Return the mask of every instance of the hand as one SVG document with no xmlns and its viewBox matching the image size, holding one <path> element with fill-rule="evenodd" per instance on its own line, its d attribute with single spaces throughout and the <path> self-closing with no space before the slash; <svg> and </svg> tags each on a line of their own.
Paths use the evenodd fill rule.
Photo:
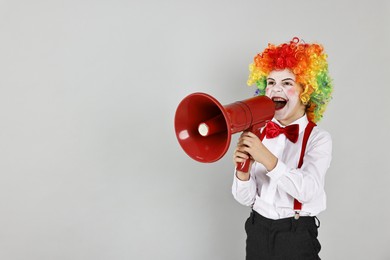
<svg viewBox="0 0 390 260">
<path fill-rule="evenodd" d="M 254 133 L 245 130 L 242 134 L 237 145 L 238 150 L 236 156 L 242 158 L 242 154 L 249 156 L 245 158 L 251 157 L 256 161 L 264 165 L 267 170 L 270 171 L 276 167 L 277 161 L 277 157 L 272 154 L 264 145 L 261 141 Z"/>
<path fill-rule="evenodd" d="M 240 152 L 247 154 L 253 158 L 256 161 L 261 163 L 262 159 L 262 157 L 261 150 L 265 148 L 261 141 L 254 133 L 247 131 L 246 131 L 241 134 L 237 146 L 241 148 Z"/>
<path fill-rule="evenodd" d="M 242 134 L 235 150 L 234 149 L 233 157 L 233 161 L 236 167 L 239 164 L 246 162 L 249 158 L 249 165 L 248 169 L 250 169 L 246 172 L 245 172 L 238 170 L 239 167 L 237 167 L 237 176 L 240 180 L 246 181 L 249 180 L 250 176 L 250 174 L 249 173 L 251 168 L 254 161 L 252 157 L 246 152 L 244 150 L 245 146 L 242 143 L 242 142 L 241 138 L 243 134 Z"/>
</svg>

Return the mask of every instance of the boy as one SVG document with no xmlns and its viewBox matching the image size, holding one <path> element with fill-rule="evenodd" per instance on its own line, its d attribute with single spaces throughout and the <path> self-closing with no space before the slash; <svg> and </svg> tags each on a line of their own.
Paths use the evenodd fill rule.
<svg viewBox="0 0 390 260">
<path fill-rule="evenodd" d="M 320 120 L 331 97 L 332 86 L 325 54 L 321 45 L 303 43 L 296 37 L 291 42 L 276 46 L 271 44 L 261 53 L 255 56 L 254 63 L 250 65 L 250 73 L 248 85 L 257 84 L 257 94 L 267 96 L 275 102 L 275 116 L 259 133 L 244 132 L 239 139 L 233 158 L 235 165 L 251 157 L 251 165 L 248 173 L 242 172 L 236 170 L 232 187 L 233 196 L 239 203 L 252 207 L 252 213 L 244 225 L 247 233 L 246 260 L 259 259 L 319 259 L 320 244 L 317 238 L 319 222 L 315 215 L 326 209 L 326 195 L 324 189 L 325 174 L 331 162 L 332 142 L 330 135 L 314 124 Z"/>
</svg>

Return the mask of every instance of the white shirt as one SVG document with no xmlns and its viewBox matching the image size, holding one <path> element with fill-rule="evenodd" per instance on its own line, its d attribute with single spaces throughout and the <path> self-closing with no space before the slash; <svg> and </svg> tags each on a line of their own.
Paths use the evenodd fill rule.
<svg viewBox="0 0 390 260">
<path fill-rule="evenodd" d="M 295 197 L 302 205 L 301 216 L 314 216 L 326 209 L 326 196 L 324 188 L 325 178 L 326 172 L 330 165 L 332 152 L 332 141 L 329 133 L 319 128 L 318 126 L 314 127 L 308 140 L 306 150 L 301 168 L 297 168 L 301 151 L 304 132 L 308 122 L 306 115 L 290 124 L 299 124 L 299 137 L 297 142 L 293 143 L 288 140 L 284 134 L 280 134 L 278 137 L 270 139 L 264 138 L 263 143 L 278 159 L 277 165 L 272 171 L 268 172 L 262 164 L 254 162 L 250 171 L 250 178 L 247 182 L 239 180 L 235 173 L 232 188 L 232 192 L 235 199 L 240 203 L 247 206 L 252 206 L 254 210 L 263 216 L 272 219 L 280 219 L 294 216 L 293 203 Z M 274 118 L 272 121 L 280 125 Z"/>
</svg>

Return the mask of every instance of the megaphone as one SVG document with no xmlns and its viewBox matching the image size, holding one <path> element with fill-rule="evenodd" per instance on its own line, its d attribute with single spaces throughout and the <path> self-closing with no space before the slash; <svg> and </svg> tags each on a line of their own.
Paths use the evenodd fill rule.
<svg viewBox="0 0 390 260">
<path fill-rule="evenodd" d="M 184 98 L 180 103 L 177 108 L 174 121 L 176 136 L 179 143 L 182 148 L 188 156 L 197 161 L 204 163 L 209 163 L 217 161 L 224 156 L 228 149 L 231 141 L 231 135 L 245 130 L 249 130 L 256 134 L 260 131 L 256 131 L 264 126 L 267 122 L 273 118 L 275 111 L 275 106 L 272 100 L 265 96 L 257 96 L 241 101 L 236 102 L 223 106 L 213 97 L 205 93 L 193 93 Z M 238 171 L 248 172 L 250 159 L 243 163 L 236 166 Z"/>
</svg>

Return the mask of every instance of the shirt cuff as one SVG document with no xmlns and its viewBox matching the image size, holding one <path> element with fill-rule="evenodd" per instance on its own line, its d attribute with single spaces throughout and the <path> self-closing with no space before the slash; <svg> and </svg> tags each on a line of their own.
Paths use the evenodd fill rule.
<svg viewBox="0 0 390 260">
<path fill-rule="evenodd" d="M 249 176 L 249 179 L 245 181 L 241 180 L 237 177 L 237 171 L 235 171 L 235 175 L 234 173 L 235 179 L 237 183 L 240 187 L 246 187 L 250 186 L 251 180 L 251 176 Z"/>
<path fill-rule="evenodd" d="M 274 169 L 270 171 L 265 175 L 269 176 L 272 179 L 276 181 L 277 181 L 286 174 L 287 170 L 287 166 L 282 162 L 279 159 Z"/>
</svg>

